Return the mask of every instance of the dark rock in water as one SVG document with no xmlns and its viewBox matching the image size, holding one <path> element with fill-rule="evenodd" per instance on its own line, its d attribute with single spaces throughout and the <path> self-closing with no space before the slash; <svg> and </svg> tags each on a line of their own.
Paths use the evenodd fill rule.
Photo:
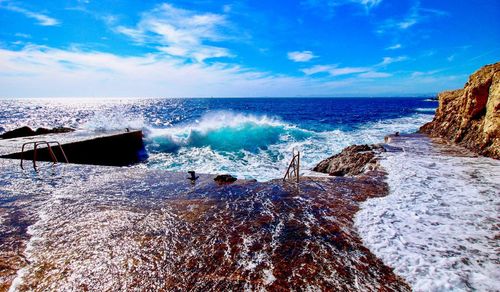
<svg viewBox="0 0 500 292">
<path fill-rule="evenodd" d="M 375 156 L 376 152 L 381 152 L 385 151 L 383 147 L 379 145 L 353 145 L 343 149 L 341 153 L 332 156 L 320 162 L 313 170 L 318 172 L 327 173 L 334 176 L 355 175 L 362 173 L 367 169 L 374 169 L 377 164 Z"/>
<path fill-rule="evenodd" d="M 11 131 L 8 131 L 2 135 L 1 134 L 1 138 L 6 139 L 22 137 L 31 136 L 35 135 L 35 131 L 33 131 L 30 127 L 24 126 L 25 127 L 18 128 Z"/>
<path fill-rule="evenodd" d="M 420 128 L 420 132 L 427 134 L 433 137 L 440 137 L 474 151 L 478 154 L 500 159 L 500 62 L 494 64 L 485 66 L 470 76 L 463 89 L 451 91 L 446 91 L 439 94 L 439 106 L 434 117 L 433 121 L 426 124 Z"/>
<path fill-rule="evenodd" d="M 237 178 L 232 176 L 228 174 L 223 174 L 225 175 L 218 175 L 214 178 L 214 182 L 215 181 L 220 184 L 231 183 L 235 182 L 237 179 Z"/>
<path fill-rule="evenodd" d="M 74 129 L 65 127 L 57 127 L 52 129 L 42 128 L 38 128 L 35 132 L 36 135 L 50 134 L 55 133 L 66 133 L 75 131 Z"/>
<path fill-rule="evenodd" d="M 58 127 L 51 129 L 43 128 L 39 128 L 35 131 L 30 128 L 31 127 L 23 126 L 25 127 L 18 128 L 11 131 L 6 132 L 2 135 L 0 135 L 0 138 L 5 139 L 17 138 L 31 136 L 48 134 L 57 133 L 64 133 L 76 131 L 74 129 L 65 127 Z"/>
</svg>

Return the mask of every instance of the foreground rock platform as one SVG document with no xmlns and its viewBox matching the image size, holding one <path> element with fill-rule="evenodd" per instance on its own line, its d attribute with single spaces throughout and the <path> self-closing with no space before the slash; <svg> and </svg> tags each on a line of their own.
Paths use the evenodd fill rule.
<svg viewBox="0 0 500 292">
<path fill-rule="evenodd" d="M 469 79 L 464 88 L 452 91 L 446 91 L 439 94 L 439 106 L 432 122 L 426 124 L 420 128 L 420 133 L 425 133 L 433 137 L 440 137 L 465 147 L 481 155 L 488 156 L 493 158 L 500 159 L 500 62 L 493 64 L 484 66 L 469 77 Z"/>
<path fill-rule="evenodd" d="M 0 288 L 4 291 L 13 285 L 18 290 L 188 290 L 193 291 L 220 290 L 286 290 L 381 291 L 410 291 L 410 287 L 387 266 L 364 247 L 353 225 L 353 216 L 358 211 L 360 203 L 368 198 L 387 195 L 387 188 L 382 171 L 375 170 L 353 177 L 304 178 L 298 184 L 279 180 L 264 183 L 239 180 L 229 185 L 218 185 L 214 180 L 215 175 L 197 174 L 198 178 L 194 184 L 187 173 L 173 173 L 156 170 L 65 164 L 53 166 L 43 165 L 38 172 L 20 169 L 16 160 L 0 159 Z"/>
</svg>

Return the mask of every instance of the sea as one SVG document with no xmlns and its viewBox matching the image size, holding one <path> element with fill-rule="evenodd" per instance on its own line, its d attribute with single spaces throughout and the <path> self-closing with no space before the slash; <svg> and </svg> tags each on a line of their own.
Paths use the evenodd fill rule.
<svg viewBox="0 0 500 292">
<path fill-rule="evenodd" d="M 0 99 L 0 133 L 26 125 L 33 128 L 66 126 L 90 133 L 116 130 L 139 129 L 143 130 L 148 159 L 129 167 L 181 172 L 193 170 L 199 173 L 219 174 L 226 173 L 242 178 L 266 181 L 282 177 L 291 158 L 293 149 L 301 152 L 301 174 L 307 174 L 320 161 L 353 144 L 382 143 L 386 135 L 398 132 L 402 134 L 416 132 L 423 124 L 432 120 L 438 104 L 434 99 L 421 97 L 387 98 L 241 98 L 77 99 L 73 98 L 35 99 Z M 500 161 L 466 154 L 447 145 L 436 144 L 428 139 L 410 139 L 397 146 L 406 151 L 384 153 L 381 162 L 382 167 L 386 170 L 389 196 L 365 200 L 355 218 L 355 225 L 365 246 L 411 285 L 415 291 L 500 291 L 500 257 L 498 252 L 500 196 Z M 47 229 L 41 220 L 30 229 L 33 234 Z M 50 214 L 52 207 L 48 205 L 46 217 Z M 28 246 L 36 246 L 32 239 Z"/>
<path fill-rule="evenodd" d="M 396 132 L 409 133 L 417 131 L 420 126 L 431 120 L 438 102 L 427 98 L 243 98 L 127 99 L 13 99 L 0 101 L 0 133 L 26 125 L 33 128 L 65 126 L 91 132 L 131 129 L 143 129 L 148 159 L 135 166 L 181 172 L 193 170 L 200 173 L 227 173 L 241 178 L 265 181 L 282 177 L 291 158 L 293 149 L 301 152 L 302 172 L 306 173 L 323 159 L 337 153 L 343 148 L 352 144 L 381 143 L 386 135 Z"/>
</svg>

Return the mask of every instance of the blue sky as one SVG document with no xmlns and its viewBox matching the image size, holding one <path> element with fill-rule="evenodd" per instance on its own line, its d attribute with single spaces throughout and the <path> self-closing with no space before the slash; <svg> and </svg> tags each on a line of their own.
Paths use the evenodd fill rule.
<svg viewBox="0 0 500 292">
<path fill-rule="evenodd" d="M 431 94 L 444 90 L 462 87 L 469 75 L 483 65 L 500 61 L 500 0 L 442 0 L 438 1 L 400 0 L 311 0 L 289 1 L 226 1 L 192 0 L 162 1 L 86 0 L 20 1 L 0 0 L 0 97 L 168 97 L 241 96 L 402 96 Z"/>
</svg>

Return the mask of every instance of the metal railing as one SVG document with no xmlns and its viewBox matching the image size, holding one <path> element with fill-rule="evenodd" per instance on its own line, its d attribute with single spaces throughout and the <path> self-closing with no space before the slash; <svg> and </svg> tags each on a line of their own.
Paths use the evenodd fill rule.
<svg viewBox="0 0 500 292">
<path fill-rule="evenodd" d="M 24 168 L 23 164 L 24 158 L 24 153 L 26 144 L 27 145 L 33 144 L 33 167 L 36 171 L 37 167 L 36 162 L 37 158 L 37 154 L 38 146 L 41 145 L 46 145 L 48 151 L 53 163 L 53 165 L 57 163 L 58 163 L 58 161 L 56 156 L 51 146 L 51 144 L 55 144 L 59 148 L 62 155 L 66 163 L 70 163 L 69 162 L 65 153 L 60 143 L 56 141 L 36 141 L 34 142 L 30 142 L 24 143 L 22 146 L 21 159 L 20 165 L 23 170 Z"/>
<path fill-rule="evenodd" d="M 300 153 L 298 150 L 295 154 L 295 149 L 293 149 L 292 152 L 292 159 L 288 167 L 284 177 L 283 180 L 291 179 L 295 177 L 296 178 L 296 182 L 299 182 L 300 174 L 299 175 L 300 167 Z"/>
</svg>

